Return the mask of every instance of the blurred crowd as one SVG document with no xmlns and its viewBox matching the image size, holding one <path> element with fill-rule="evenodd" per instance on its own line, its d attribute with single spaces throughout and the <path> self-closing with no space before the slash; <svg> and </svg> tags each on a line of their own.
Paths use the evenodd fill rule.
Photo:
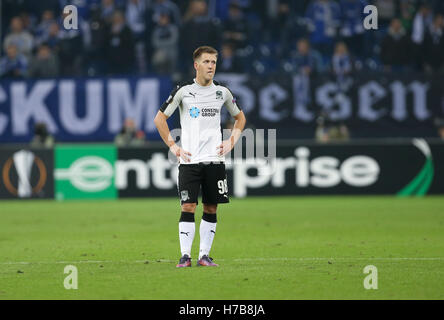
<svg viewBox="0 0 444 320">
<path fill-rule="evenodd" d="M 155 73 L 182 76 L 188 76 L 192 71 L 192 50 L 201 45 L 211 45 L 219 49 L 218 72 L 245 72 L 256 74 L 279 72 L 311 74 L 321 72 L 332 72 L 338 76 L 364 69 L 379 70 L 433 72 L 442 72 L 444 64 L 444 1 L 438 0 L 266 0 L 262 1 L 244 0 L 3 0 L 2 3 L 0 77 L 6 78 L 29 77 L 33 78 L 67 76 L 93 76 Z M 376 5 L 379 15 L 378 30 L 367 31 L 363 27 L 363 8 L 368 4 Z M 65 30 L 63 7 L 71 4 L 78 8 L 79 22 L 77 30 Z"/>
</svg>

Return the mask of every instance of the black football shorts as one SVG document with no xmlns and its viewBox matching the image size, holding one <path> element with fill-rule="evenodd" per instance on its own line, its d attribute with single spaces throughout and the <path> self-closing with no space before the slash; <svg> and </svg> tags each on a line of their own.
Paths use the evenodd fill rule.
<svg viewBox="0 0 444 320">
<path fill-rule="evenodd" d="M 202 202 L 205 204 L 229 203 L 228 193 L 227 178 L 224 163 L 200 163 L 198 164 L 179 164 L 178 183 L 178 190 L 181 203 L 198 203 L 199 190 L 202 189 Z"/>
</svg>

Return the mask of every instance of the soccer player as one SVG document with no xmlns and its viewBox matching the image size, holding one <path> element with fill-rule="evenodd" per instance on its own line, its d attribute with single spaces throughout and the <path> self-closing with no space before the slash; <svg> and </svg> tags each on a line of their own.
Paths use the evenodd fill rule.
<svg viewBox="0 0 444 320">
<path fill-rule="evenodd" d="M 161 107 L 154 120 L 160 135 L 171 151 L 179 160 L 178 188 L 181 204 L 181 216 L 179 222 L 179 235 L 180 247 L 182 256 L 176 267 L 191 267 L 191 248 L 195 233 L 195 212 L 198 201 L 199 190 L 202 190 L 203 215 L 200 225 L 200 248 L 197 266 L 217 266 L 209 256 L 216 230 L 217 218 L 216 214 L 218 203 L 229 203 L 227 183 L 224 160 L 226 154 L 230 152 L 240 137 L 246 121 L 244 114 L 237 105 L 235 99 L 230 90 L 213 80 L 215 74 L 218 52 L 214 48 L 207 46 L 196 48 L 193 54 L 194 66 L 197 75 L 193 80 L 179 85 L 174 89 L 168 99 Z M 181 148 L 176 144 L 172 137 L 166 121 L 178 107 L 180 112 L 181 134 Z M 220 123 L 221 110 L 224 105 L 235 121 L 231 135 L 228 140 L 222 141 L 222 135 Z"/>
</svg>

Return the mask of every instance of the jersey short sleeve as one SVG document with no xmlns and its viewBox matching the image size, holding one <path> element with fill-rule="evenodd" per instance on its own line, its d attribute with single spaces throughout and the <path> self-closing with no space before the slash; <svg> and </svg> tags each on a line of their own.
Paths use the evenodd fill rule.
<svg viewBox="0 0 444 320">
<path fill-rule="evenodd" d="M 241 110 L 238 106 L 235 98 L 231 92 L 228 88 L 226 88 L 225 103 L 225 105 L 228 111 L 232 117 L 233 117 L 239 114 Z"/>
<path fill-rule="evenodd" d="M 182 92 L 181 88 L 183 88 L 179 85 L 178 84 L 174 90 L 173 90 L 168 98 L 163 104 L 160 109 L 160 111 L 164 113 L 166 116 L 170 117 L 181 103 L 182 99 Z"/>
</svg>

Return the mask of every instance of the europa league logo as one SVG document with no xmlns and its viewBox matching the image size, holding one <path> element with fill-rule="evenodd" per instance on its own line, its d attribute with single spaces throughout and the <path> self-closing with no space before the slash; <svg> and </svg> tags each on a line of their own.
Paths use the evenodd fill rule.
<svg viewBox="0 0 444 320">
<path fill-rule="evenodd" d="M 3 168 L 2 173 L 4 183 L 7 190 L 12 194 L 22 198 L 30 197 L 34 194 L 39 193 L 45 185 L 47 177 L 47 173 L 46 168 L 42 160 L 30 151 L 22 150 L 13 154 L 13 156 L 7 160 Z M 39 178 L 37 183 L 33 188 L 31 181 L 32 168 L 35 163 L 39 172 Z M 11 177 L 12 164 L 15 168 L 17 173 L 17 182 L 15 187 L 11 181 Z"/>
</svg>

